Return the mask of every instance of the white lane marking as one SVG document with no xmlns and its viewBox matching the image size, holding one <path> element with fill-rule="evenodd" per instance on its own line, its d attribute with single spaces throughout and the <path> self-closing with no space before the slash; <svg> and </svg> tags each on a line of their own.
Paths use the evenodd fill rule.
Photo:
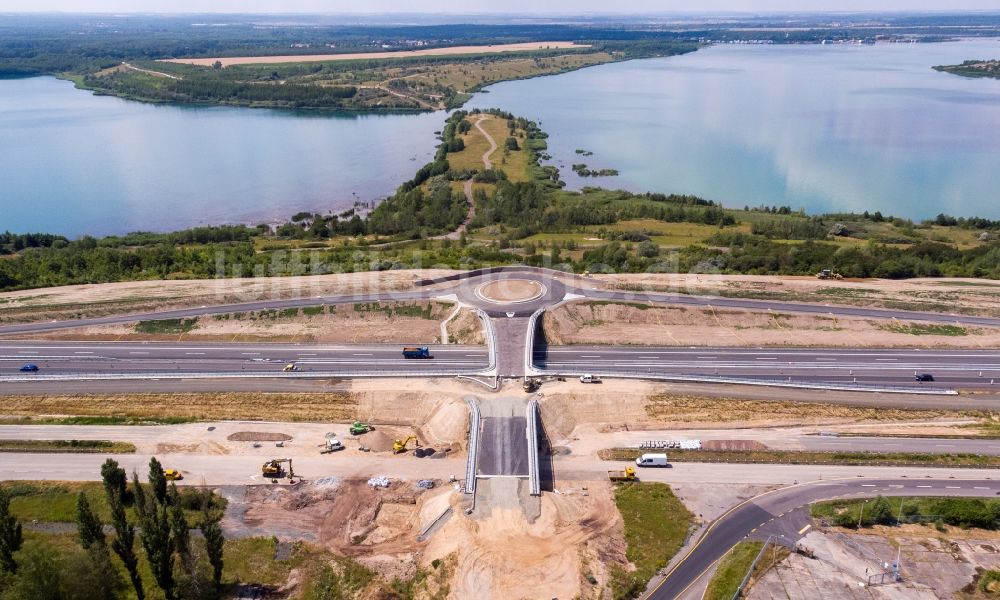
<svg viewBox="0 0 1000 600">
<path fill-rule="evenodd" d="M 75 354 L 94 354 L 93 352 L 85 351 L 76 351 Z"/>
<path fill-rule="evenodd" d="M 834 362 L 838 360 L 835 358 L 816 358 L 813 360 L 817 361 L 830 362 Z"/>
<path fill-rule="evenodd" d="M 20 354 L 38 354 L 38 352 L 36 351 L 19 351 Z"/>
<path fill-rule="evenodd" d="M 889 487 L 892 488 L 902 488 L 906 487 L 904 485 L 896 484 L 890 484 Z"/>
<path fill-rule="evenodd" d="M 980 486 L 976 486 L 972 489 L 981 490 L 989 490 L 992 488 Z"/>
<path fill-rule="evenodd" d="M 580 358 L 586 359 L 591 358 L 600 358 L 600 355 L 581 355 Z"/>
<path fill-rule="evenodd" d="M 317 354 L 313 353 L 299 353 L 298 356 L 317 356 Z"/>
<path fill-rule="evenodd" d="M 184 354 L 189 355 L 204 355 L 207 353 L 201 352 L 187 352 Z"/>
<path fill-rule="evenodd" d="M 243 355 L 259 355 L 262 353 L 258 352 L 244 352 L 240 354 Z"/>
<path fill-rule="evenodd" d="M 132 351 L 128 353 L 131 355 L 147 355 L 150 353 L 148 352 L 136 351 Z"/>
<path fill-rule="evenodd" d="M 709 359 L 715 359 L 718 357 L 714 356 L 697 356 L 698 359 L 704 359 L 702 360 Z"/>
<path fill-rule="evenodd" d="M 777 360 L 777 358 L 775 357 L 757 357 L 756 360 Z"/>
<path fill-rule="evenodd" d="M 803 534 L 811 528 L 811 524 L 808 524 L 798 531 L 798 534 L 801 535 Z"/>
<path fill-rule="evenodd" d="M 877 358 L 874 360 L 879 361 L 896 361 L 899 359 L 893 358 Z"/>
<path fill-rule="evenodd" d="M 946 486 L 946 489 L 963 489 L 959 486 Z"/>
<path fill-rule="evenodd" d="M 486 357 L 489 355 L 485 354 L 467 354 L 464 356 L 469 357 Z"/>
<path fill-rule="evenodd" d="M 930 485 L 918 485 L 915 487 L 920 488 L 932 488 L 932 486 Z"/>
<path fill-rule="evenodd" d="M 875 487 L 875 484 L 862 484 L 861 487 Z"/>
<path fill-rule="evenodd" d="M 353 356 L 373 356 L 373 354 L 369 353 L 354 353 Z"/>
</svg>

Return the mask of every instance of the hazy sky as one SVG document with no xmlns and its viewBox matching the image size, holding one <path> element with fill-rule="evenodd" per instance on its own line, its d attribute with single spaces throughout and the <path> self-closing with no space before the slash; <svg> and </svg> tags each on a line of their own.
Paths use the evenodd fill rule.
<svg viewBox="0 0 1000 600">
<path fill-rule="evenodd" d="M 314 13 L 371 12 L 504 13 L 551 13 L 574 14 L 585 12 L 615 13 L 698 12 L 728 11 L 732 12 L 887 11 L 918 10 L 923 11 L 1000 10 L 999 0 L 613 0 L 461 0 L 273 0 L 0 0 L 0 12 L 35 12 L 56 11 L 89 12 L 306 12 Z"/>
</svg>

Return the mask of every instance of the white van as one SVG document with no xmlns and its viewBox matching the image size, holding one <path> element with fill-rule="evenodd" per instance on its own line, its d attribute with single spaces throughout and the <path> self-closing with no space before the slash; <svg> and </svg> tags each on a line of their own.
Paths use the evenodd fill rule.
<svg viewBox="0 0 1000 600">
<path fill-rule="evenodd" d="M 657 454 L 644 454 L 636 459 L 636 465 L 642 467 L 664 467 L 668 466 L 667 458 L 667 454 Z"/>
</svg>

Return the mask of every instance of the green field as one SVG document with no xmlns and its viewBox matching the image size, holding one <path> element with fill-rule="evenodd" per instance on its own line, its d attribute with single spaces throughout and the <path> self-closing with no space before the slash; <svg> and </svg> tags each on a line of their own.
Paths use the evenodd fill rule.
<svg viewBox="0 0 1000 600">
<path fill-rule="evenodd" d="M 659 483 L 624 483 L 615 486 L 615 501 L 624 523 L 624 533 L 627 546 L 626 556 L 635 566 L 635 571 L 627 572 L 620 568 L 612 571 L 611 588 L 614 599 L 637 598 L 644 590 L 647 583 L 657 571 L 664 567 L 683 546 L 694 517 L 674 494 L 668 485 Z"/>
</svg>

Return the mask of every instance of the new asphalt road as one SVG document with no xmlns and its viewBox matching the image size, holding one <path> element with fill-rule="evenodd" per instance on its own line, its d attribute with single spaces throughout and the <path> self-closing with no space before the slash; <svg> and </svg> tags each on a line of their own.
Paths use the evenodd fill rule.
<svg viewBox="0 0 1000 600">
<path fill-rule="evenodd" d="M 818 481 L 783 488 L 757 496 L 738 505 L 713 522 L 684 558 L 673 566 L 663 581 L 648 597 L 657 600 L 672 600 L 679 597 L 734 545 L 774 519 L 813 502 L 841 497 L 882 495 L 889 496 L 963 496 L 996 497 L 1000 492 L 1000 481 L 990 479 L 950 480 L 928 479 L 865 479 Z M 787 542 L 797 541 L 788 538 Z"/>
</svg>

